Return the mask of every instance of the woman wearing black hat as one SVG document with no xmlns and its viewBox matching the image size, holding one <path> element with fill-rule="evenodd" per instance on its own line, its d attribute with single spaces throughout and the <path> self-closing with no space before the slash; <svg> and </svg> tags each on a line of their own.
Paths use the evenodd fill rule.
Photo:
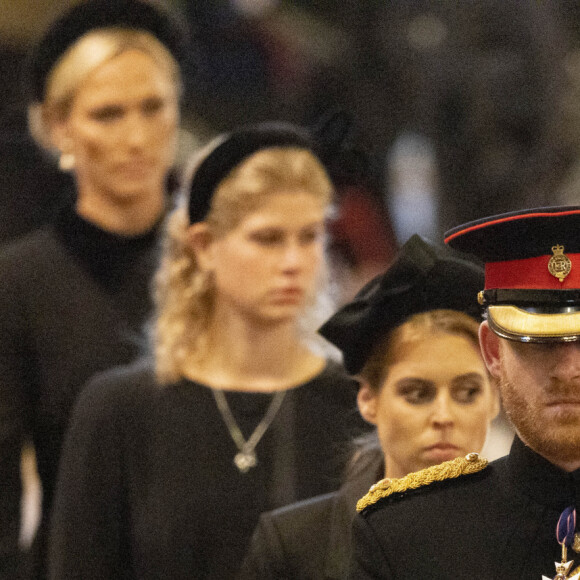
<svg viewBox="0 0 580 580">
<path fill-rule="evenodd" d="M 347 578 L 350 550 L 350 529 L 357 501 L 380 478 L 400 478 L 435 464 L 481 450 L 491 421 L 498 411 L 498 396 L 490 381 L 479 350 L 476 294 L 483 284 L 482 270 L 449 250 L 434 248 L 415 235 L 405 245 L 391 269 L 371 282 L 321 328 L 321 333 L 343 351 L 348 371 L 358 377 L 361 385 L 358 397 L 359 410 L 365 419 L 376 426 L 376 432 L 360 441 L 349 470 L 346 482 L 339 491 L 279 509 L 261 516 L 240 576 L 245 580 L 265 579 L 320 580 Z"/>
<path fill-rule="evenodd" d="M 197 163 L 188 187 L 189 198 L 170 217 L 161 267 L 156 278 L 156 318 L 152 335 L 154 364 L 115 370 L 93 381 L 81 395 L 65 447 L 52 527 L 51 566 L 52 578 L 188 578 L 232 579 L 241 564 L 250 535 L 262 511 L 336 488 L 343 464 L 335 452 L 363 425 L 356 413 L 355 385 L 342 368 L 314 348 L 315 331 L 322 312 L 324 265 L 323 250 L 324 222 L 331 195 L 331 184 L 306 135 L 292 126 L 267 124 L 239 130 L 215 140 Z"/>
<path fill-rule="evenodd" d="M 79 390 L 93 373 L 130 361 L 138 354 L 140 330 L 150 310 L 149 282 L 155 268 L 158 225 L 164 213 L 166 201 L 166 179 L 173 162 L 179 119 L 181 33 L 167 13 L 149 2 L 138 0 L 92 0 L 78 4 L 51 27 L 30 58 L 30 79 L 34 102 L 30 108 L 31 129 L 39 142 L 57 155 L 62 169 L 72 172 L 75 184 L 70 207 L 63 208 L 55 223 L 12 244 L 0 254 L 0 469 L 4 486 L 0 498 L 0 578 L 11 578 L 18 566 L 18 533 L 20 514 L 20 485 L 19 458 L 24 439 L 33 439 L 43 491 L 43 510 L 38 542 L 38 569 L 32 575 L 43 578 L 45 526 L 52 501 L 61 446 L 69 415 Z"/>
</svg>

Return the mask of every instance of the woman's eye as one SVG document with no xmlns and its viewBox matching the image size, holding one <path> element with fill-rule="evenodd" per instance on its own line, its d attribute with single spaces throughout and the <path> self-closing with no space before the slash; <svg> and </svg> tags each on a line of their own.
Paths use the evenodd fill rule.
<svg viewBox="0 0 580 580">
<path fill-rule="evenodd" d="M 308 245 L 316 242 L 322 237 L 322 232 L 318 229 L 314 229 L 310 230 L 302 231 L 299 237 L 299 241 L 301 245 Z"/>
<path fill-rule="evenodd" d="M 115 120 L 119 118 L 123 115 L 123 109 L 120 107 L 105 107 L 98 109 L 92 111 L 90 115 L 93 119 L 99 122 L 110 122 Z"/>
<path fill-rule="evenodd" d="M 280 233 L 276 232 L 270 232 L 267 231 L 263 232 L 259 232 L 255 233 L 251 236 L 254 241 L 261 245 L 266 246 L 270 246 L 279 244 L 283 242 L 283 237 Z"/>
<path fill-rule="evenodd" d="M 155 98 L 153 99 L 148 99 L 143 103 L 142 107 L 142 111 L 144 115 L 149 116 L 153 116 L 163 108 L 164 104 L 162 99 Z"/>
<path fill-rule="evenodd" d="M 476 386 L 470 386 L 460 387 L 455 389 L 453 395 L 456 401 L 460 403 L 471 403 L 475 401 L 482 392 L 481 386 L 474 385 Z"/>
<path fill-rule="evenodd" d="M 400 395 L 409 403 L 415 405 L 427 403 L 433 400 L 435 394 L 435 390 L 426 385 L 418 385 L 416 386 L 402 386 L 399 390 Z"/>
</svg>

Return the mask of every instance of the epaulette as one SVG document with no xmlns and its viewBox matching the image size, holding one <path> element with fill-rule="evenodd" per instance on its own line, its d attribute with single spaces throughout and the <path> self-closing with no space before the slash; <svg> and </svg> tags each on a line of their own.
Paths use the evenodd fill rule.
<svg viewBox="0 0 580 580">
<path fill-rule="evenodd" d="M 434 465 L 417 472 L 409 473 L 405 477 L 397 479 L 386 478 L 373 485 L 367 494 L 357 502 L 357 511 L 360 512 L 373 505 L 380 500 L 395 494 L 424 487 L 436 482 L 457 478 L 463 475 L 473 474 L 483 470 L 488 464 L 488 459 L 480 458 L 478 453 L 471 453 L 464 457 L 459 457 L 449 461 Z"/>
</svg>

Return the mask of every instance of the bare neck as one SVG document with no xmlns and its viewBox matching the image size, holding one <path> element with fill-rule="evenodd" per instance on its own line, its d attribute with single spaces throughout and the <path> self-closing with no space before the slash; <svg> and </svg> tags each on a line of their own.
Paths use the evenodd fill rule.
<svg viewBox="0 0 580 580">
<path fill-rule="evenodd" d="M 320 373 L 325 363 L 324 359 L 314 354 L 300 341 L 294 324 L 280 324 L 268 326 L 253 324 L 236 317 L 231 317 L 227 320 L 218 318 L 214 319 L 209 330 L 205 347 L 200 360 L 193 363 L 185 369 L 186 376 L 212 386 L 229 390 L 270 392 L 290 388 L 303 383 Z"/>
</svg>

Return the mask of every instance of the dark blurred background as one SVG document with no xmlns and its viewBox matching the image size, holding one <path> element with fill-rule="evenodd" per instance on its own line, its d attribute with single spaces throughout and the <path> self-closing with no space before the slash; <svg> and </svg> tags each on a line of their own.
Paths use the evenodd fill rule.
<svg viewBox="0 0 580 580">
<path fill-rule="evenodd" d="M 435 238 L 454 225 L 489 214 L 525 207 L 579 202 L 580 166 L 580 2 L 569 0 L 335 0 L 172 0 L 189 25 L 192 47 L 184 109 L 183 156 L 215 133 L 245 122 L 276 118 L 313 125 L 332 111 L 345 110 L 353 116 L 354 128 L 350 138 L 355 148 L 371 153 L 372 163 L 352 170 L 367 179 L 367 187 L 385 219 L 391 222 L 398 242 L 403 242 L 414 230 Z M 26 108 L 22 90 L 21 71 L 26 52 L 51 19 L 73 1 L 27 0 L 0 0 L 0 240 L 7 239 L 41 223 L 57 204 L 64 177 L 31 144 L 25 129 Z"/>
</svg>

